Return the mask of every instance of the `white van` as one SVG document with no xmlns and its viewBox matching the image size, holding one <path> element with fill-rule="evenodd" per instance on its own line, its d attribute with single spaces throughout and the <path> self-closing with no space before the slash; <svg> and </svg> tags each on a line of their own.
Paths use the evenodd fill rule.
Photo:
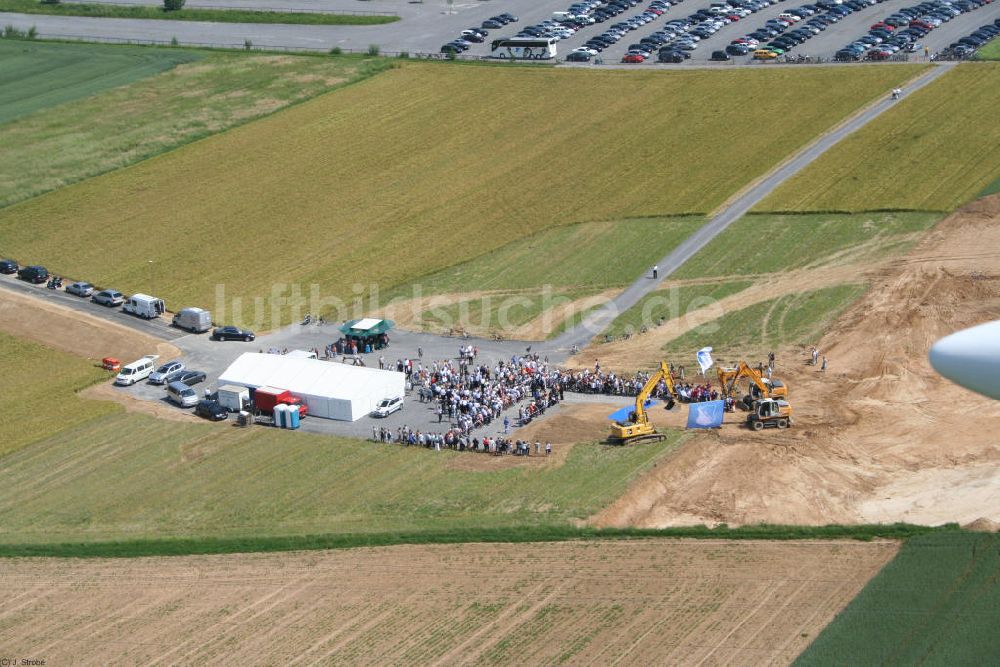
<svg viewBox="0 0 1000 667">
<path fill-rule="evenodd" d="M 199 400 L 199 396 L 196 390 L 189 386 L 181 382 L 171 382 L 167 387 L 167 396 L 169 400 L 182 407 L 192 407 L 198 404 Z"/>
<path fill-rule="evenodd" d="M 140 381 L 147 379 L 156 368 L 155 363 L 160 355 L 146 355 L 140 359 L 123 366 L 114 381 L 114 384 L 122 386 L 128 386 Z"/>
<path fill-rule="evenodd" d="M 193 333 L 203 333 L 209 330 L 212 325 L 210 311 L 195 307 L 185 308 L 176 313 L 172 319 L 172 326 L 187 330 Z"/>
<path fill-rule="evenodd" d="M 165 311 L 165 306 L 163 301 L 155 297 L 143 294 L 135 294 L 127 299 L 123 306 L 123 311 L 147 319 L 151 319 L 161 316 Z"/>
</svg>

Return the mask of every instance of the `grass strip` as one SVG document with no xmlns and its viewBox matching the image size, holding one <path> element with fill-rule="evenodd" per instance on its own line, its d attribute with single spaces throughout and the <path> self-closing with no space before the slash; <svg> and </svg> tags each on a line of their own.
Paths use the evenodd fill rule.
<svg viewBox="0 0 1000 667">
<path fill-rule="evenodd" d="M 792 526 L 764 524 L 732 528 L 723 524 L 716 527 L 696 526 L 659 529 L 604 529 L 558 525 L 505 528 L 476 528 L 435 531 L 330 534 L 276 537 L 221 538 L 109 541 L 105 542 L 33 544 L 0 544 L 0 557 L 32 557 L 115 558 L 319 550 L 390 546 L 405 544 L 504 543 L 517 543 L 616 539 L 672 538 L 755 540 L 849 539 L 863 541 L 875 539 L 907 539 L 933 532 L 960 533 L 961 529 L 955 524 L 932 527 L 901 523 L 889 524 L 805 526 Z"/>
<path fill-rule="evenodd" d="M 75 3 L 43 4 L 34 0 L 0 0 L 0 12 L 13 12 L 27 14 L 111 18 L 150 19 L 236 23 L 320 25 L 379 25 L 398 21 L 400 17 L 392 15 L 361 15 L 307 12 L 290 12 L 216 8 L 188 8 L 166 12 L 161 6 L 133 5 L 117 5 L 94 3 Z"/>
</svg>

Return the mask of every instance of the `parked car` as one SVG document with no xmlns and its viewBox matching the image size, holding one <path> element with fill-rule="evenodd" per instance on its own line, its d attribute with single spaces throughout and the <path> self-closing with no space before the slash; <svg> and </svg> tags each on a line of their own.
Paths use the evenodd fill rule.
<svg viewBox="0 0 1000 667">
<path fill-rule="evenodd" d="M 199 400 L 197 391 L 185 384 L 180 382 L 174 381 L 167 386 L 167 396 L 169 400 L 182 407 L 191 407 L 197 405 Z"/>
<path fill-rule="evenodd" d="M 401 410 L 403 406 L 403 400 L 400 396 L 395 398 L 387 398 L 382 400 L 371 413 L 373 417 L 386 417 L 397 411 Z"/>
<path fill-rule="evenodd" d="M 17 272 L 18 278 L 27 282 L 38 284 L 45 282 L 49 277 L 49 273 L 45 267 L 38 265 L 33 265 L 22 268 Z"/>
<path fill-rule="evenodd" d="M 216 327 L 213 331 L 211 336 L 212 340 L 222 341 L 229 340 L 238 340 L 248 342 L 255 340 L 255 335 L 252 331 L 232 326 L 224 326 L 222 327 Z"/>
<path fill-rule="evenodd" d="M 214 421 L 226 420 L 228 417 L 228 410 L 216 401 L 210 400 L 200 400 L 196 406 L 194 412 L 198 416 Z"/>
<path fill-rule="evenodd" d="M 189 386 L 200 383 L 206 380 L 206 373 L 201 371 L 189 370 L 185 370 L 176 376 L 176 378 L 172 381 L 175 383 L 181 383 Z"/>
<path fill-rule="evenodd" d="M 16 261 L 9 259 L 0 260 L 0 274 L 14 274 L 18 272 L 18 265 Z"/>
<path fill-rule="evenodd" d="M 65 289 L 66 292 L 82 297 L 88 297 L 92 295 L 94 291 L 94 287 L 90 283 L 79 281 L 68 285 Z"/>
<path fill-rule="evenodd" d="M 162 365 L 149 375 L 148 381 L 152 384 L 167 384 L 176 380 L 185 369 L 184 364 L 179 361 L 172 361 Z"/>
<path fill-rule="evenodd" d="M 574 51 L 566 56 L 566 62 L 590 62 L 592 57 L 590 53 L 579 51 Z"/>
<path fill-rule="evenodd" d="M 715 61 L 727 61 L 731 60 L 730 55 L 725 51 L 713 51 L 710 57 L 710 60 Z"/>
<path fill-rule="evenodd" d="M 122 293 L 112 289 L 99 291 L 90 298 L 95 303 L 109 307 L 115 307 L 123 305 L 125 301 L 125 297 Z"/>
</svg>

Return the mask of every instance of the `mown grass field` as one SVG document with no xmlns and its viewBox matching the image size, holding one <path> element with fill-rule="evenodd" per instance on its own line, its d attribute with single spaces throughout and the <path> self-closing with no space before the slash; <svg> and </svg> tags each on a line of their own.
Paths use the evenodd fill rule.
<svg viewBox="0 0 1000 667">
<path fill-rule="evenodd" d="M 884 567 L 794 663 L 799 666 L 912 664 L 948 666 L 994 664 L 1000 652 L 1000 636 L 996 631 L 996 621 L 1000 613 L 1000 583 L 996 574 L 1000 569 L 1000 535 L 985 533 L 935 533 L 908 539 L 895 559 Z"/>
<path fill-rule="evenodd" d="M 112 90 L 94 91 L 84 99 L 65 100 L 58 85 L 73 68 L 74 55 L 80 49 L 106 55 L 113 63 L 141 57 L 149 58 L 162 51 L 130 47 L 0 42 L 0 52 L 19 44 L 28 44 L 39 66 L 51 60 L 52 70 L 36 72 L 31 81 L 33 87 L 53 86 L 53 102 L 66 102 L 55 111 L 42 109 L 0 126 L 0 141 L 6 159 L 0 161 L 0 206 L 8 205 L 95 175 L 118 168 L 268 114 L 336 87 L 370 76 L 391 66 L 391 60 L 375 58 L 312 56 L 287 56 L 206 52 L 165 51 L 177 59 L 185 53 L 199 60 Z M 18 93 L 15 89 L 0 88 L 0 98 Z M 79 66 L 89 68 L 87 59 Z"/>
<path fill-rule="evenodd" d="M 324 25 L 377 25 L 399 21 L 399 16 L 381 16 L 302 12 L 260 11 L 244 8 L 239 9 L 213 8 L 186 8 L 167 12 L 160 6 L 120 5 L 93 3 L 78 3 L 42 4 L 33 0 L 0 0 L 0 12 L 13 12 L 17 13 L 108 18 L 152 19 L 217 22 L 291 24 Z"/>
<path fill-rule="evenodd" d="M 199 60 L 203 55 L 194 51 L 137 47 L 110 47 L 98 45 L 45 43 L 36 41 L 0 40 L 0 124 L 49 108 L 134 82 L 172 68 L 180 64 Z M 61 120 L 65 131 L 67 123 L 81 119 L 62 116 L 51 120 Z M 15 161 L 8 158 L 7 144 L 4 140 L 4 166 Z"/>
<path fill-rule="evenodd" d="M 261 329 L 291 317 L 290 306 L 271 316 L 272 288 L 293 283 L 318 285 L 324 295 L 347 297 L 357 282 L 389 288 L 484 254 L 542 230 L 576 222 L 711 211 L 728 196 L 852 111 L 917 73 L 921 67 L 777 68 L 716 72 L 588 72 L 486 67 L 456 68 L 413 63 L 262 120 L 118 171 L 0 211 L 0 234 L 16 259 L 44 261 L 51 271 L 128 291 L 147 289 L 148 260 L 198 279 L 157 282 L 168 307 L 213 306 L 222 293 L 244 323 Z M 128 240 L 129 251 L 108 262 L 107 243 L 93 240 L 96 235 Z M 253 317 L 252 297 L 262 297 L 260 317 Z M 483 90 L 504 90 L 501 101 Z"/>
<path fill-rule="evenodd" d="M 82 424 L 2 458 L 5 482 L 0 492 L 0 543 L 83 541 L 192 537 L 221 538 L 319 534 L 507 528 L 560 525 L 591 515 L 622 493 L 629 481 L 676 445 L 682 434 L 673 433 L 662 443 L 646 447 L 626 448 L 589 444 L 575 445 L 562 466 L 537 464 L 489 471 L 466 471 L 455 466 L 459 459 L 483 455 L 378 444 L 368 441 L 285 432 L 264 428 L 245 430 L 226 425 L 170 423 L 136 414 L 117 414 Z"/>
<path fill-rule="evenodd" d="M 756 211 L 821 211 L 914 210 L 951 211 L 973 198 L 1000 175 L 1000 123 L 995 122 L 997 91 L 1000 87 L 1000 63 L 963 64 L 902 102 L 832 148 L 811 165 L 785 183 L 756 207 Z"/>
<path fill-rule="evenodd" d="M 676 355 L 686 354 L 705 345 L 715 348 L 713 354 L 717 359 L 762 359 L 770 351 L 789 345 L 815 343 L 822 337 L 831 322 L 865 291 L 865 285 L 847 284 L 784 296 L 755 304 L 739 310 L 729 312 L 719 318 L 694 328 L 663 346 L 666 352 Z"/>
<path fill-rule="evenodd" d="M 749 215 L 741 218 L 687 262 L 671 278 L 682 279 L 754 276 L 834 263 L 853 263 L 873 260 L 904 251 L 917 241 L 920 235 L 941 218 L 940 214 L 921 212 L 891 213 L 770 215 Z"/>
<path fill-rule="evenodd" d="M 107 372 L 95 367 L 87 360 L 0 333 L 0 366 L 3 370 L 3 380 L 0 384 L 0 400 L 7 408 L 0 413 L 0 457 L 6 456 L 37 440 L 42 439 L 65 429 L 72 429 L 98 417 L 118 412 L 120 407 L 112 403 L 90 401 L 78 398 L 74 393 L 108 377 Z"/>
</svg>

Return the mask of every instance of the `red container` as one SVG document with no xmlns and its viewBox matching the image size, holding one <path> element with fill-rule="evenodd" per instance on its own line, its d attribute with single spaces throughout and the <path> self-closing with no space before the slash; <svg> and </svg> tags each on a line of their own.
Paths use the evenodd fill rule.
<svg viewBox="0 0 1000 667">
<path fill-rule="evenodd" d="M 294 395 L 288 390 L 271 387 L 262 387 L 255 390 L 254 395 L 254 403 L 257 409 L 262 412 L 273 412 L 275 406 L 282 403 L 292 405 L 296 405 L 299 407 L 300 417 L 305 417 L 308 411 L 307 406 L 302 402 L 300 398 Z"/>
</svg>

